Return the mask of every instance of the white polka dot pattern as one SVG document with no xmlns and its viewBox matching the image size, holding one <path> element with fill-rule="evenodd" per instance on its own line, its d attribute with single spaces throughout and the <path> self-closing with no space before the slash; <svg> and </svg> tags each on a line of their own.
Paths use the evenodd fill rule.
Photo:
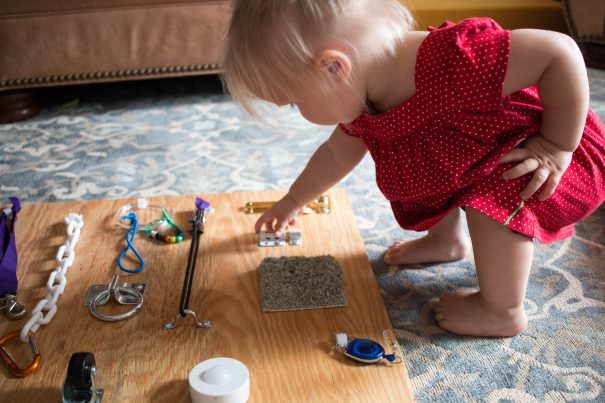
<svg viewBox="0 0 605 403">
<path fill-rule="evenodd" d="M 396 219 L 403 228 L 421 231 L 429 228 L 445 216 L 454 207 L 473 207 L 503 224 L 520 204 L 519 194 L 531 179 L 531 174 L 509 181 L 502 180 L 501 174 L 515 164 L 497 165 L 500 158 L 524 139 L 540 132 L 542 106 L 536 87 L 528 88 L 506 97 L 501 96 L 508 61 L 511 34 L 489 18 L 466 19 L 458 24 L 447 23 L 432 31 L 423 42 L 417 56 L 415 78 L 416 94 L 397 107 L 376 115 L 363 114 L 354 121 L 340 126 L 347 134 L 362 138 L 375 162 L 378 187 L 391 203 Z M 572 236 L 574 224 L 597 208 L 605 198 L 605 128 L 596 115 L 589 111 L 583 137 L 570 165 L 553 196 L 540 203 L 537 191 L 507 224 L 513 230 L 547 243 Z"/>
</svg>

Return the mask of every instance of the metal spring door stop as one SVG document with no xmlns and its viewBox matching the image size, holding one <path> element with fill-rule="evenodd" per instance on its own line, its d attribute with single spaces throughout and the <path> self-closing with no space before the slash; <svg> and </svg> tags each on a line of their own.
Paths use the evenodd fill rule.
<svg viewBox="0 0 605 403">
<path fill-rule="evenodd" d="M 204 231 L 204 224 L 206 220 L 205 213 L 209 210 L 210 204 L 206 201 L 198 197 L 195 203 L 196 209 L 191 220 L 192 228 L 192 238 L 180 301 L 179 311 L 174 322 L 166 322 L 162 325 L 162 329 L 167 330 L 176 328 L 181 320 L 187 316 L 191 316 L 194 321 L 194 325 L 198 327 L 207 328 L 212 327 L 213 323 L 209 320 L 198 320 L 196 313 L 192 310 L 188 309 L 191 292 L 198 254 L 200 238 Z"/>
</svg>

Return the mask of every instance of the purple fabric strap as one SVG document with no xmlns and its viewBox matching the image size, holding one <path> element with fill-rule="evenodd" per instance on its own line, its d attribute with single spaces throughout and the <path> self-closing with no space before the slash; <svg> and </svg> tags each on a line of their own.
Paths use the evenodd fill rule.
<svg viewBox="0 0 605 403">
<path fill-rule="evenodd" d="M 0 221 L 0 228 L 2 235 L 2 247 L 0 251 L 0 297 L 8 293 L 15 295 L 18 287 L 17 274 L 17 254 L 14 230 L 18 212 L 21 208 L 19 199 L 15 197 L 9 197 L 12 204 L 12 219 L 8 218 L 3 209 Z"/>
</svg>

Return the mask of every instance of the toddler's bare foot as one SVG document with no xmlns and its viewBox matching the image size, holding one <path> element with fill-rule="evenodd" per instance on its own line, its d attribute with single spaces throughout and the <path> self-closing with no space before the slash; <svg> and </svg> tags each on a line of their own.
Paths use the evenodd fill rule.
<svg viewBox="0 0 605 403">
<path fill-rule="evenodd" d="M 508 337 L 519 334 L 526 328 L 528 321 L 525 310 L 521 307 L 500 312 L 489 311 L 482 305 L 479 292 L 466 293 L 458 292 L 454 293 L 444 293 L 437 304 L 435 317 L 440 328 L 456 334 L 475 336 Z"/>
<path fill-rule="evenodd" d="M 384 253 L 384 262 L 391 266 L 429 263 L 448 262 L 462 259 L 471 254 L 472 249 L 470 241 L 464 236 L 454 238 L 442 239 L 435 239 L 428 234 L 420 238 L 409 240 L 402 240 L 395 243 Z"/>
</svg>

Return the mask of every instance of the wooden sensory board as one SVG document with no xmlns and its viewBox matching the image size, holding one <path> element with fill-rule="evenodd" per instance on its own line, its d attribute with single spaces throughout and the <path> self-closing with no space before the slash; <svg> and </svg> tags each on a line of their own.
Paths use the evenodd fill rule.
<svg viewBox="0 0 605 403">
<path fill-rule="evenodd" d="M 82 213 L 84 222 L 73 265 L 67 272 L 67 285 L 57 304 L 58 311 L 52 321 L 35 332 L 42 360 L 38 371 L 23 379 L 16 379 L 0 364 L 0 402 L 59 401 L 69 359 L 74 352 L 87 351 L 94 353 L 97 368 L 96 385 L 104 390 L 103 402 L 189 402 L 188 374 L 196 364 L 206 359 L 223 356 L 238 359 L 248 367 L 250 374 L 250 402 L 407 402 L 413 400 L 405 362 L 392 366 L 359 364 L 334 351 L 335 332 L 345 332 L 351 336 L 374 339 L 384 345 L 381 332 L 391 326 L 345 191 L 336 189 L 329 192 L 333 210 L 331 214 L 316 214 L 299 217 L 296 227 L 302 229 L 304 245 L 260 248 L 252 226 L 259 215 L 243 213 L 245 202 L 278 200 L 283 191 L 202 195 L 217 210 L 208 216 L 201 242 L 190 305 L 200 318 L 213 320 L 214 327 L 207 329 L 193 327 L 189 317 L 174 330 L 161 330 L 161 323 L 174 320 L 177 313 L 190 242 L 189 234 L 183 243 L 168 245 L 138 234 L 134 244 L 145 259 L 145 268 L 141 273 L 128 275 L 117 270 L 117 258 L 124 246 L 125 230 L 115 225 L 114 214 L 126 203 L 136 204 L 134 199 L 110 200 L 24 205 L 18 217 L 16 231 L 18 254 L 19 301 L 28 308 L 28 314 L 17 322 L 0 315 L 0 336 L 22 328 L 36 304 L 45 295 L 48 276 L 56 268 L 55 257 L 58 247 L 66 241 L 64 218 L 70 212 Z M 332 254 L 342 266 L 349 305 L 344 307 L 265 313 L 261 311 L 257 268 L 264 257 L 293 256 L 315 256 Z M 132 318 L 117 322 L 105 322 L 95 319 L 83 303 L 88 289 L 93 284 L 107 284 L 117 272 L 123 281 L 147 284 L 143 309 Z M 169 207 L 174 213 L 174 220 L 184 231 L 188 232 L 195 196 L 149 197 L 149 204 Z M 31 353 L 28 344 L 15 339 L 6 346 L 20 366 L 26 366 Z"/>
</svg>

